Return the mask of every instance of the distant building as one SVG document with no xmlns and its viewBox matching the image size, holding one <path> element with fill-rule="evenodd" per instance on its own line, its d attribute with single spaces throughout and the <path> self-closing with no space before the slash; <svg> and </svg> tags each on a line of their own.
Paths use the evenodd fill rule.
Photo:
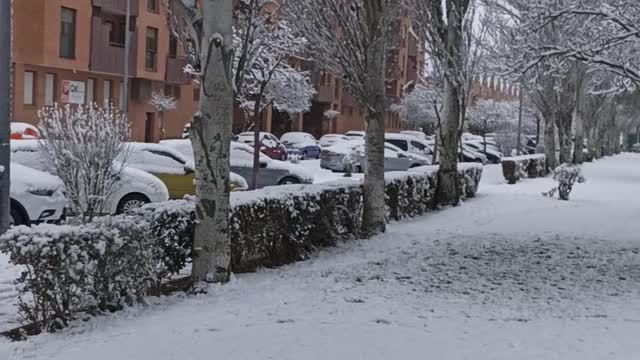
<svg viewBox="0 0 640 360">
<path fill-rule="evenodd" d="M 12 105 L 12 121 L 37 124 L 37 112 L 45 106 L 89 103 L 123 105 L 124 49 L 126 0 L 13 0 Z M 179 137 L 197 107 L 199 96 L 198 86 L 182 70 L 186 63 L 181 46 L 170 34 L 161 0 L 131 0 L 130 49 L 128 112 L 132 141 L 158 141 L 160 134 L 158 115 L 148 101 L 152 92 L 161 90 L 177 99 L 177 108 L 164 114 L 167 137 Z M 354 98 L 347 94 L 339 80 L 330 74 L 322 72 L 315 64 L 292 59 L 292 63 L 311 72 L 318 93 L 308 114 L 293 117 L 268 109 L 263 114 L 263 129 L 279 135 L 287 131 L 299 130 L 309 132 L 317 136 L 327 133 L 364 129 L 363 115 Z M 412 31 L 408 17 L 396 20 L 394 35 L 387 59 L 387 96 L 389 104 L 397 103 L 405 90 L 409 89 L 422 71 L 424 54 L 415 35 Z M 388 131 L 398 131 L 407 127 L 396 114 L 388 112 L 385 122 Z M 236 108 L 234 119 L 234 132 L 242 131 L 243 114 Z M 338 114 L 331 118 L 325 116 L 326 110 L 334 110 Z"/>
</svg>

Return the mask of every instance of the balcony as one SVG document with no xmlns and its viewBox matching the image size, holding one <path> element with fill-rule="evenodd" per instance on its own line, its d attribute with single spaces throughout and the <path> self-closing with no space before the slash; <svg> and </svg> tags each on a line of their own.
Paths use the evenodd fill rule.
<svg viewBox="0 0 640 360">
<path fill-rule="evenodd" d="M 318 89 L 318 91 L 315 97 L 315 100 L 322 103 L 332 103 L 335 99 L 335 90 L 334 86 L 328 85 L 319 85 L 317 91 Z"/>
<path fill-rule="evenodd" d="M 108 24 L 100 17 L 95 15 L 92 19 L 91 38 L 91 47 L 90 70 L 100 72 L 120 75 L 124 75 L 124 47 L 119 44 L 111 44 L 109 40 L 109 35 L 110 29 Z M 135 77 L 137 65 L 137 38 L 134 31 L 130 35 L 129 70 L 129 77 Z"/>
<path fill-rule="evenodd" d="M 177 85 L 184 85 L 189 84 L 191 80 L 191 76 L 183 71 L 184 68 L 187 64 L 187 60 L 184 58 L 168 57 L 167 60 L 165 79 L 166 82 Z"/>
<path fill-rule="evenodd" d="M 92 0 L 92 5 L 95 7 L 100 9 L 100 11 L 113 14 L 124 15 L 126 14 L 126 0 Z M 130 0 L 130 11 L 132 16 L 138 16 L 138 0 Z"/>
</svg>

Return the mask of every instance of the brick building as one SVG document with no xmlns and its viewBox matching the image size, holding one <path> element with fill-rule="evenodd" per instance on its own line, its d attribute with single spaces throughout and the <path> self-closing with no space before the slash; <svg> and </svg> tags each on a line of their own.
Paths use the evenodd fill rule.
<svg viewBox="0 0 640 360">
<path fill-rule="evenodd" d="M 13 0 L 12 103 L 12 121 L 37 124 L 37 110 L 55 103 L 64 104 L 94 103 L 119 105 L 123 103 L 124 49 L 126 0 Z M 186 63 L 179 45 L 170 35 L 160 0 L 131 0 L 128 115 L 130 123 L 132 141 L 158 141 L 160 134 L 158 115 L 148 101 L 153 91 L 161 90 L 177 99 L 177 108 L 164 114 L 166 137 L 179 137 L 184 127 L 197 107 L 199 90 L 189 76 L 181 72 Z M 314 83 L 318 92 L 310 112 L 293 118 L 267 109 L 263 115 L 263 129 L 279 135 L 287 131 L 306 131 L 318 136 L 327 133 L 364 129 L 363 117 L 356 102 L 344 89 L 335 77 L 321 71 L 312 64 L 298 64 L 312 72 Z M 389 104 L 396 103 L 422 71 L 424 55 L 406 17 L 395 22 L 394 37 L 388 54 L 387 71 L 387 92 Z M 389 131 L 399 131 L 405 127 L 396 114 L 387 113 L 386 126 Z M 236 110 L 234 130 L 239 132 L 242 114 Z M 330 109 L 338 112 L 337 117 L 330 119 L 323 114 Z"/>
</svg>

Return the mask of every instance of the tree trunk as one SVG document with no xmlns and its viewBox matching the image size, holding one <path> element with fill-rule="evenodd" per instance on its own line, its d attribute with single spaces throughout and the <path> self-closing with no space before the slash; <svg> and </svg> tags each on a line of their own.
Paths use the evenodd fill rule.
<svg viewBox="0 0 640 360">
<path fill-rule="evenodd" d="M 639 125 L 636 129 L 636 144 L 639 144 L 640 142 L 640 127 Z"/>
<path fill-rule="evenodd" d="M 230 257 L 229 206 L 229 160 L 233 106 L 232 70 L 233 56 L 232 30 L 233 0 L 202 0 L 203 26 L 201 64 L 203 64 L 199 111 L 194 115 L 191 133 L 195 159 L 195 179 L 197 200 L 196 209 L 197 222 L 194 238 L 192 277 L 195 282 L 226 282 L 229 278 Z"/>
<path fill-rule="evenodd" d="M 445 79 L 443 102 L 443 109 L 442 113 L 444 122 L 441 127 L 439 132 L 440 144 L 439 151 L 440 151 L 438 179 L 438 185 L 436 197 L 438 203 L 444 205 L 455 205 L 459 202 L 459 198 L 457 182 L 458 148 L 459 140 L 458 131 L 459 127 L 460 111 L 458 98 L 459 94 L 459 90 L 456 85 Z"/>
<path fill-rule="evenodd" d="M 551 170 L 555 169 L 557 165 L 556 152 L 556 144 L 555 140 L 556 134 L 556 128 L 553 114 L 545 114 L 545 134 L 544 138 L 545 142 L 545 146 L 546 164 L 547 170 Z"/>
<path fill-rule="evenodd" d="M 160 140 L 164 140 L 166 133 L 164 121 L 164 112 L 160 111 L 158 114 L 160 126 L 160 134 L 159 138 Z"/>
<path fill-rule="evenodd" d="M 365 170 L 363 198 L 363 213 L 362 236 L 367 238 L 385 231 L 385 192 L 384 169 L 384 120 L 386 96 L 385 91 L 385 32 L 382 28 L 382 19 L 385 9 L 382 1 L 370 1 L 365 3 L 365 9 L 368 26 L 371 32 L 372 41 L 367 58 L 367 71 L 368 75 L 366 82 L 366 99 L 361 99 L 366 115 L 366 132 L 365 136 L 366 146 Z"/>
<path fill-rule="evenodd" d="M 448 58 L 443 65 L 447 68 L 443 70 L 444 75 L 443 104 L 443 122 L 440 132 L 440 165 L 438 175 L 438 185 L 436 195 L 436 201 L 443 205 L 455 205 L 459 203 L 460 195 L 458 191 L 458 144 L 460 137 L 463 111 L 461 107 L 462 97 L 465 93 L 464 86 L 464 61 L 462 57 L 463 51 L 463 21 L 468 5 L 460 1 L 448 1 L 446 13 L 446 32 L 444 40 Z"/>
<path fill-rule="evenodd" d="M 574 162 L 577 164 L 582 164 L 584 160 L 583 150 L 584 148 L 584 124 L 583 119 L 579 111 L 576 110 L 575 115 L 575 132 L 574 155 Z"/>
</svg>

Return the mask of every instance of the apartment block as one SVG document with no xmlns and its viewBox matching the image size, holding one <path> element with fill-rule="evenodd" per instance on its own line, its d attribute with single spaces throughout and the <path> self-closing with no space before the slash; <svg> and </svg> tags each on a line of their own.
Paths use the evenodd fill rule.
<svg viewBox="0 0 640 360">
<path fill-rule="evenodd" d="M 125 28 L 126 0 L 13 0 L 13 50 L 12 54 L 13 78 L 12 116 L 14 121 L 36 124 L 38 109 L 57 103 L 61 105 L 92 104 L 122 106 L 125 57 Z M 160 136 L 160 126 L 155 109 L 147 103 L 153 91 L 162 91 L 177 98 L 177 108 L 164 115 L 167 136 L 178 135 L 197 107 L 197 95 L 190 77 L 185 75 L 182 70 L 186 62 L 176 41 L 170 35 L 162 9 L 161 0 L 131 0 L 128 113 L 132 139 L 136 141 L 157 141 Z"/>
<path fill-rule="evenodd" d="M 125 59 L 125 37 L 128 31 L 130 36 L 128 110 L 132 141 L 158 141 L 161 135 L 159 117 L 155 110 L 148 102 L 152 92 L 161 90 L 177 99 L 177 108 L 163 114 L 167 139 L 178 137 L 197 108 L 199 88 L 182 70 L 186 63 L 180 44 L 170 35 L 161 0 L 131 0 L 130 25 L 126 30 L 126 0 L 13 0 L 13 48 L 12 57 L 13 73 L 12 120 L 36 124 L 39 109 L 56 104 L 69 105 L 96 103 L 100 105 L 112 104 L 122 108 Z M 310 112 L 293 116 L 266 109 L 262 115 L 262 128 L 277 135 L 290 131 L 306 131 L 316 136 L 364 129 L 364 117 L 356 101 L 344 88 L 339 79 L 321 70 L 317 63 L 291 59 L 292 64 L 310 72 L 317 92 Z M 393 37 L 387 53 L 387 105 L 398 103 L 403 93 L 409 90 L 422 72 L 424 54 L 406 16 L 394 22 Z M 390 112 L 385 115 L 387 131 L 398 131 L 407 127 L 396 114 Z M 243 131 L 244 116 L 237 108 L 234 117 L 234 132 Z M 327 110 L 334 110 L 337 115 L 330 118 L 326 116 Z"/>
</svg>

